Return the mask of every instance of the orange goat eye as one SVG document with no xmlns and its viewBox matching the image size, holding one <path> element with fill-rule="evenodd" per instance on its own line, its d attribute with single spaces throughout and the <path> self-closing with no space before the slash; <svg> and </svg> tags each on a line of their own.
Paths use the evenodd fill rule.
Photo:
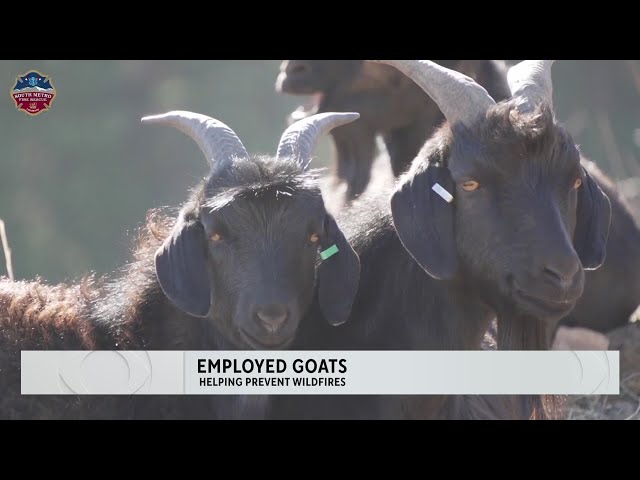
<svg viewBox="0 0 640 480">
<path fill-rule="evenodd" d="M 216 233 L 212 234 L 211 237 L 210 237 L 212 241 L 217 242 L 221 240 L 221 238 L 220 234 Z"/>
<path fill-rule="evenodd" d="M 315 233 L 310 235 L 309 240 L 312 243 L 316 243 L 318 242 L 320 237 L 319 236 L 319 235 Z"/>
<path fill-rule="evenodd" d="M 579 178 L 578 177 L 575 181 L 574 185 L 574 189 L 575 189 L 579 188 L 582 184 L 582 180 Z"/>
</svg>

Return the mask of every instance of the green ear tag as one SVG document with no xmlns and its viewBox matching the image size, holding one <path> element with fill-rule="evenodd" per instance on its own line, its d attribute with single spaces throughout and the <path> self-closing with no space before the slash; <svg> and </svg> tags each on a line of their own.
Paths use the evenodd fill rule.
<svg viewBox="0 0 640 480">
<path fill-rule="evenodd" d="M 325 260 L 329 258 L 338 252 L 338 248 L 335 244 L 320 253 L 322 260 Z"/>
</svg>

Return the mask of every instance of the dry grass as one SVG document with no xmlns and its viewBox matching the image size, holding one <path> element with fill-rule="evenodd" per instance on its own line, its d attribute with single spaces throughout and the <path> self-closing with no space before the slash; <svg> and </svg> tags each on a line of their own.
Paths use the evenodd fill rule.
<svg viewBox="0 0 640 480">
<path fill-rule="evenodd" d="M 609 395 L 599 396 L 577 396 L 571 398 L 566 407 L 566 415 L 568 420 L 640 420 L 640 398 L 637 387 L 640 376 L 640 372 L 636 372 L 621 379 L 620 390 L 620 395 L 613 396 Z"/>
<path fill-rule="evenodd" d="M 6 232 L 4 220 L 0 219 L 0 239 L 2 247 L 4 254 L 7 273 L 10 279 L 14 280 L 11 252 Z"/>
<path fill-rule="evenodd" d="M 566 418 L 570 420 L 640 420 L 640 323 L 635 322 L 620 328 L 609 334 L 611 343 L 609 350 L 620 350 L 620 395 L 597 395 L 575 396 L 570 397 L 565 408 Z"/>
</svg>

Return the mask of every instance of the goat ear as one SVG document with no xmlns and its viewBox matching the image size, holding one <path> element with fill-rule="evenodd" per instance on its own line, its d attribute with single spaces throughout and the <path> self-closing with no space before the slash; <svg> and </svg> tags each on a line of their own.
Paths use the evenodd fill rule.
<svg viewBox="0 0 640 480">
<path fill-rule="evenodd" d="M 181 218 L 175 226 L 171 235 L 156 252 L 155 259 L 156 274 L 162 290 L 172 303 L 189 315 L 200 317 L 205 317 L 209 312 L 211 301 L 211 285 L 206 265 L 206 246 L 204 240 L 204 228 L 197 220 L 186 222 Z"/>
<path fill-rule="evenodd" d="M 323 258 L 318 268 L 319 296 L 320 308 L 326 320 L 333 325 L 339 325 L 347 321 L 358 289 L 360 274 L 360 261 L 358 256 L 346 239 L 333 217 L 327 213 L 325 220 L 325 232 L 321 245 L 322 252 L 327 256 Z"/>
<path fill-rule="evenodd" d="M 574 246 L 585 270 L 594 270 L 598 268 L 604 263 L 611 219 L 611 206 L 609 198 L 600 188 L 584 167 L 585 180 L 578 191 L 577 213 L 576 226 L 574 236 Z"/>
<path fill-rule="evenodd" d="M 406 178 L 393 195 L 391 199 L 391 210 L 396 231 L 402 244 L 420 266 L 434 279 L 450 279 L 456 274 L 458 263 L 454 234 L 454 210 L 453 203 L 454 184 L 447 168 L 443 166 L 424 164 Z M 434 186 L 442 195 L 433 190 Z"/>
</svg>

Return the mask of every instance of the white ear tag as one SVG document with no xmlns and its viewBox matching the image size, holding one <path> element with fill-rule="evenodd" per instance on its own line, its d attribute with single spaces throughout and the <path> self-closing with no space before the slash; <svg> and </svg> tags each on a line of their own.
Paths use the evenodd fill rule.
<svg viewBox="0 0 640 480">
<path fill-rule="evenodd" d="M 435 183 L 432 188 L 435 192 L 439 194 L 446 202 L 451 203 L 453 199 L 453 197 L 450 193 L 437 183 Z"/>
</svg>

